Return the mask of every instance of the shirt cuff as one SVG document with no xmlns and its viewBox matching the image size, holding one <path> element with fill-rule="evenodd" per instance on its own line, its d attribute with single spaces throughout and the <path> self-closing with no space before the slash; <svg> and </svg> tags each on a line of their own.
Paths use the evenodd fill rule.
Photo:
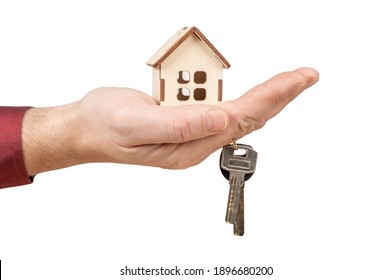
<svg viewBox="0 0 391 280">
<path fill-rule="evenodd" d="M 24 161 L 21 136 L 22 132 L 22 123 L 24 114 L 30 107 L 0 107 L 0 188 L 10 187 L 28 184 L 32 183 L 32 179 L 28 176 Z"/>
</svg>

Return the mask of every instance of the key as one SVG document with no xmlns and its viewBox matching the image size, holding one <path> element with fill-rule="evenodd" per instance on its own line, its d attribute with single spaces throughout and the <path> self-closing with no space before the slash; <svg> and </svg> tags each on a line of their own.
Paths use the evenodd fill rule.
<svg viewBox="0 0 391 280">
<path fill-rule="evenodd" d="M 234 224 L 234 233 L 240 235 L 244 230 L 244 182 L 250 178 L 255 171 L 257 157 L 257 153 L 251 146 L 242 144 L 237 144 L 238 149 L 236 152 L 232 144 L 225 146 L 222 150 L 220 160 L 220 168 L 225 178 L 229 180 L 230 184 L 230 188 L 227 206 L 226 218 L 226 222 Z"/>
<path fill-rule="evenodd" d="M 232 145 L 228 145 L 223 147 L 221 155 L 220 163 L 220 167 L 222 172 L 226 179 L 228 179 L 230 183 L 230 187 L 229 196 L 227 207 L 226 222 L 233 224 L 236 222 L 237 215 L 238 213 L 241 190 L 244 186 L 244 181 L 248 180 L 252 175 L 255 171 L 257 157 L 257 153 L 250 145 L 237 144 L 238 148 L 237 152 Z"/>
</svg>

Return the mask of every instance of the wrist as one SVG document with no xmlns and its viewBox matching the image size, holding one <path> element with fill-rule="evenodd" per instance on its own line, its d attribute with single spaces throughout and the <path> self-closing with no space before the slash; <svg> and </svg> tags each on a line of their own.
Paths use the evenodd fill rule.
<svg viewBox="0 0 391 280">
<path fill-rule="evenodd" d="M 82 158 L 79 145 L 77 113 L 77 103 L 73 103 L 67 105 L 44 108 L 33 108 L 28 110 L 25 114 L 22 125 L 22 145 L 26 169 L 29 176 L 33 176 L 46 171 L 58 169 L 82 163 Z"/>
</svg>

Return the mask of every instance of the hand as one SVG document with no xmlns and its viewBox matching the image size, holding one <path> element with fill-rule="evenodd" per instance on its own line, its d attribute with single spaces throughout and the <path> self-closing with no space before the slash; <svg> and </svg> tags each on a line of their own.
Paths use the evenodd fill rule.
<svg viewBox="0 0 391 280">
<path fill-rule="evenodd" d="M 46 108 L 33 108 L 26 113 L 23 123 L 22 141 L 27 171 L 30 176 L 46 171 L 89 162 L 111 162 L 163 167 L 173 169 L 185 168 L 198 164 L 216 150 L 229 143 L 233 137 L 238 139 L 264 126 L 266 122 L 280 112 L 284 107 L 304 90 L 317 82 L 319 77 L 315 69 L 301 68 L 294 71 L 279 74 L 264 83 L 253 88 L 236 100 L 223 102 L 215 106 L 205 105 L 189 105 L 177 107 L 161 107 L 148 95 L 133 89 L 123 88 L 99 88 L 90 92 L 80 101 L 62 106 Z"/>
</svg>

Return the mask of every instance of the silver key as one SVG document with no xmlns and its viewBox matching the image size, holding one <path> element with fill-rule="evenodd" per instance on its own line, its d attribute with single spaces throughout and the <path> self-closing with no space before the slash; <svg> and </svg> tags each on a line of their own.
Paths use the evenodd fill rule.
<svg viewBox="0 0 391 280">
<path fill-rule="evenodd" d="M 257 157 L 257 153 L 250 145 L 237 144 L 238 148 L 236 151 L 232 145 L 228 145 L 223 147 L 220 160 L 220 167 L 223 174 L 230 182 L 230 188 L 226 216 L 226 222 L 233 224 L 239 229 L 233 231 L 236 233 L 244 232 L 244 212 L 243 212 L 239 213 L 241 208 L 244 211 L 244 195 L 243 190 L 245 181 L 249 179 L 255 171 Z M 238 224 L 238 214 L 241 216 Z M 240 202 L 242 199 L 242 207 L 240 207 Z M 242 223 L 243 227 L 240 226 Z"/>
</svg>

